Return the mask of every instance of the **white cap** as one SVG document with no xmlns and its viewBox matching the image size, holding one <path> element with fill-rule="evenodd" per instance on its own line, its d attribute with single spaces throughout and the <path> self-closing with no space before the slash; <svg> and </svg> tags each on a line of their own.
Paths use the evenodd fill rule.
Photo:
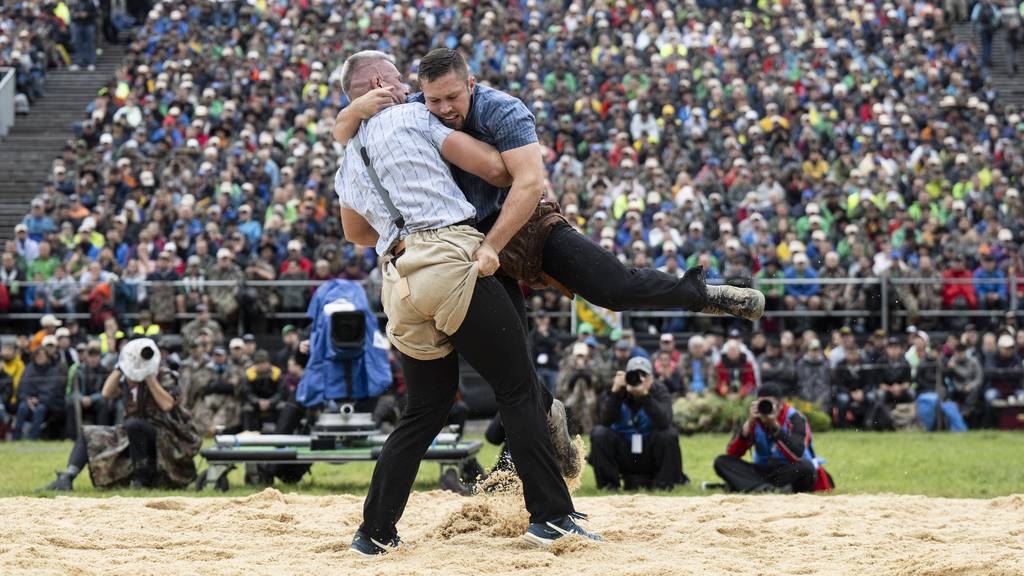
<svg viewBox="0 0 1024 576">
<path fill-rule="evenodd" d="M 300 240 L 296 239 L 288 240 L 287 246 L 287 250 L 302 250 L 302 244 Z"/>
<path fill-rule="evenodd" d="M 235 337 L 231 339 L 229 343 L 229 349 L 244 348 L 244 341 L 240 338 Z"/>
<path fill-rule="evenodd" d="M 230 249 L 226 248 L 220 248 L 217 252 L 217 259 L 228 258 L 233 258 L 233 253 Z"/>
<path fill-rule="evenodd" d="M 43 316 L 40 320 L 41 326 L 46 327 L 58 327 L 62 325 L 62 321 L 52 314 L 48 314 Z"/>
<path fill-rule="evenodd" d="M 66 337 L 70 337 L 71 335 L 70 330 L 66 327 L 61 327 L 56 330 L 55 335 L 57 338 Z"/>
<path fill-rule="evenodd" d="M 1004 334 L 999 337 L 997 344 L 999 348 L 1014 348 L 1015 344 L 1014 338 L 1008 334 Z"/>
<path fill-rule="evenodd" d="M 51 345 L 55 346 L 58 344 L 57 337 L 52 334 L 43 337 L 41 344 L 43 346 L 47 346 Z"/>
</svg>

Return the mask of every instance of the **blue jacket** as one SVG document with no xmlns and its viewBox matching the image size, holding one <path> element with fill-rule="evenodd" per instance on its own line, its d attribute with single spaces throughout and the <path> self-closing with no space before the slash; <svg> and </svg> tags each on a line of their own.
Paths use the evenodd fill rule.
<svg viewBox="0 0 1024 576">
<path fill-rule="evenodd" d="M 975 290 L 979 300 L 982 300 L 988 293 L 996 293 L 1004 302 L 1007 298 L 1007 291 L 1005 281 L 1005 276 L 1002 271 L 994 269 L 991 273 L 986 271 L 983 267 L 980 267 L 973 273 Z M 989 280 L 991 279 L 999 279 L 1000 283 L 976 282 L 979 280 Z"/>
<path fill-rule="evenodd" d="M 352 400 L 379 396 L 391 385 L 392 379 L 388 356 L 389 343 L 378 328 L 378 320 L 369 308 L 364 290 L 360 285 L 350 281 L 335 279 L 320 286 L 313 295 L 307 310 L 307 315 L 312 321 L 313 329 L 310 338 L 309 360 L 304 374 L 296 391 L 296 401 L 307 407 L 318 405 L 328 400 Z M 324 311 L 329 304 L 363 312 L 366 323 L 366 335 L 362 350 L 338 350 L 332 345 L 330 315 Z M 350 364 L 352 397 L 348 398 L 348 383 L 346 379 L 346 363 Z"/>
<path fill-rule="evenodd" d="M 785 285 L 785 294 L 788 296 L 816 296 L 819 292 L 819 283 L 810 283 L 802 284 L 789 284 Z M 784 278 L 789 279 L 805 278 L 806 279 L 818 279 L 818 274 L 809 266 L 805 268 L 803 277 L 799 275 L 794 267 L 785 268 Z"/>
</svg>

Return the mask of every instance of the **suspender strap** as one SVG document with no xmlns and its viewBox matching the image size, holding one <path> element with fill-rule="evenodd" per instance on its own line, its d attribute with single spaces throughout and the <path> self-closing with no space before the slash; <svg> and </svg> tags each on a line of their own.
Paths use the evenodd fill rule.
<svg viewBox="0 0 1024 576">
<path fill-rule="evenodd" d="M 406 224 L 404 218 L 393 202 L 388 191 L 382 184 L 378 175 L 372 164 L 367 150 L 364 144 L 359 131 L 355 135 L 361 157 L 369 175 L 374 187 L 383 201 L 389 213 L 390 218 L 399 231 L 403 230 Z"/>
</svg>

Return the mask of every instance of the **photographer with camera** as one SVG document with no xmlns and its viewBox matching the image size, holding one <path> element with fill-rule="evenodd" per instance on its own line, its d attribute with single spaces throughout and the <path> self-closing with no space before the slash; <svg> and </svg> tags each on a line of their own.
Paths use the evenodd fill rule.
<svg viewBox="0 0 1024 576">
<path fill-rule="evenodd" d="M 57 473 L 57 479 L 44 490 L 71 491 L 74 480 L 87 464 L 95 487 L 117 486 L 130 483 L 132 489 L 159 487 L 181 488 L 191 483 L 196 477 L 194 458 L 201 446 L 202 438 L 192 423 L 189 414 L 179 405 L 177 375 L 161 365 L 161 355 L 154 340 L 139 337 L 129 342 L 121 352 L 117 366 L 104 383 L 101 396 L 109 403 L 119 399 L 125 405 L 125 422 L 119 426 L 84 426 L 69 456 L 66 470 Z"/>
<path fill-rule="evenodd" d="M 668 390 L 662 383 L 655 381 L 650 361 L 642 357 L 633 357 L 627 362 L 626 371 L 616 372 L 611 390 L 601 397 L 598 424 L 591 433 L 591 453 L 589 458 L 599 489 L 618 490 L 622 478 L 627 490 L 642 487 L 651 487 L 661 490 L 671 490 L 674 485 L 689 482 L 683 472 L 678 433 L 672 426 L 671 398 Z"/>
<path fill-rule="evenodd" d="M 833 489 L 834 485 L 830 476 L 824 471 L 814 453 L 810 427 L 805 417 L 782 399 L 780 390 L 774 385 L 763 385 L 756 391 L 757 398 L 751 402 L 748 417 L 728 445 L 726 454 L 715 459 L 714 468 L 730 490 L 740 492 L 808 492 Z M 753 462 L 747 462 L 742 458 L 753 446 L 754 450 Z"/>
</svg>

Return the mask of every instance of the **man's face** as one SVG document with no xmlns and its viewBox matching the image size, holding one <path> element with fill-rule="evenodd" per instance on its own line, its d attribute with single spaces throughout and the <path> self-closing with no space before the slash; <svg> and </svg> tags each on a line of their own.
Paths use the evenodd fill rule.
<svg viewBox="0 0 1024 576">
<path fill-rule="evenodd" d="M 97 348 L 91 348 L 86 351 L 85 359 L 88 365 L 92 367 L 95 367 L 99 365 L 100 357 L 100 350 Z"/>
<path fill-rule="evenodd" d="M 8 345 L 4 345 L 0 352 L 0 356 L 6 361 L 10 361 L 14 359 L 15 355 L 15 347 Z"/>
<path fill-rule="evenodd" d="M 895 360 L 902 356 L 902 350 L 900 346 L 896 345 L 888 345 L 886 349 L 886 353 L 889 359 Z"/>
<path fill-rule="evenodd" d="M 422 81 L 421 85 L 428 110 L 442 121 L 447 127 L 457 130 L 462 128 L 468 115 L 472 92 L 475 85 L 475 79 L 461 77 L 453 71 L 431 81 Z"/>
</svg>

